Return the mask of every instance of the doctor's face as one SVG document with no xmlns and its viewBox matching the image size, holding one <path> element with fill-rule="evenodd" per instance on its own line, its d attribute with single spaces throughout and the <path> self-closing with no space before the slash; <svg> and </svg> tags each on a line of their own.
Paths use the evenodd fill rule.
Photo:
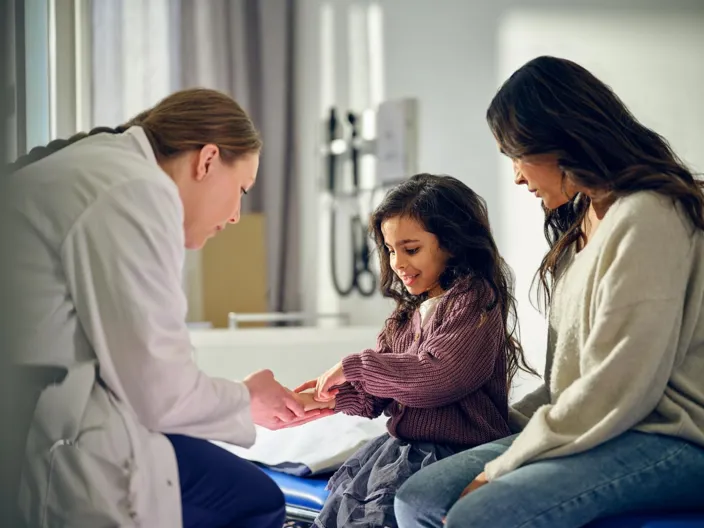
<svg viewBox="0 0 704 528">
<path fill-rule="evenodd" d="M 241 202 L 242 198 L 254 186 L 259 164 L 259 153 L 252 153 L 241 156 L 231 163 L 225 163 L 219 155 L 219 149 L 213 145 L 206 145 L 197 155 L 191 166 L 195 168 L 195 175 L 192 170 L 189 182 L 180 189 L 185 213 L 184 223 L 185 237 L 185 244 L 188 249 L 198 249 L 204 246 L 208 239 L 223 229 L 230 223 L 235 224 L 240 220 Z"/>
</svg>

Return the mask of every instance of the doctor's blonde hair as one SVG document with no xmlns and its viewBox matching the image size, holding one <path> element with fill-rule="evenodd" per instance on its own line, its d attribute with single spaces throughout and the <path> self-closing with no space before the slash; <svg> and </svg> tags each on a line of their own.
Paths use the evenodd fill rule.
<svg viewBox="0 0 704 528">
<path fill-rule="evenodd" d="M 132 126 L 139 126 L 144 129 L 159 162 L 191 150 L 198 150 L 207 144 L 217 145 L 220 150 L 220 155 L 225 163 L 230 163 L 241 156 L 252 153 L 258 153 L 262 147 L 262 142 L 259 134 L 250 118 L 237 102 L 225 94 L 211 89 L 194 88 L 176 92 L 168 96 L 152 108 L 144 111 L 124 124 L 114 128 L 98 127 L 87 133 L 79 133 L 67 139 L 54 140 L 47 145 L 33 148 L 29 153 L 19 158 L 9 166 L 10 172 L 14 172 L 84 138 L 100 133 L 122 133 Z"/>
</svg>

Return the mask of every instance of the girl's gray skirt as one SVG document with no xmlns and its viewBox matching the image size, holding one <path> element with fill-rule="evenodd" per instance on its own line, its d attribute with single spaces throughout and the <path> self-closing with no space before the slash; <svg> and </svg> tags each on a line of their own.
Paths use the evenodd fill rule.
<svg viewBox="0 0 704 528">
<path fill-rule="evenodd" d="M 412 443 L 392 437 L 388 433 L 378 438 L 370 441 L 345 462 L 333 476 L 328 485 L 331 493 L 313 525 L 320 528 L 364 527 L 397 528 L 394 513 L 394 500 L 396 492 L 408 478 L 424 467 L 458 452 L 456 448 L 431 443 L 417 442 Z"/>
</svg>

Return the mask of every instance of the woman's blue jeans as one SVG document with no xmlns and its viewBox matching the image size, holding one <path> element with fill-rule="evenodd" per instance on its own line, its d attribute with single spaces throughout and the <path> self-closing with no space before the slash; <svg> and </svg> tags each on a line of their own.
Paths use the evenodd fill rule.
<svg viewBox="0 0 704 528">
<path fill-rule="evenodd" d="M 566 457 L 534 462 L 505 475 L 457 500 L 461 492 L 483 469 L 485 464 L 507 450 L 515 437 L 511 437 L 463 452 L 429 466 L 410 478 L 396 495 L 395 512 L 400 528 L 441 527 L 446 516 L 446 528 L 520 528 L 546 527 L 579 528 L 596 519 L 634 511 L 704 509 L 704 449 L 681 439 L 653 434 L 628 432 L 587 452 Z"/>
</svg>

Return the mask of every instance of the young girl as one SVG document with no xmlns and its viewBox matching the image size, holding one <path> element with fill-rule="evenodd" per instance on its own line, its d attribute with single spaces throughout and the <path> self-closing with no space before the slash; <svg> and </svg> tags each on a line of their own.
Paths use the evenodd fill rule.
<svg viewBox="0 0 704 528">
<path fill-rule="evenodd" d="M 420 174 L 393 189 L 372 216 L 371 229 L 380 254 L 382 293 L 398 303 L 380 335 L 376 347 L 347 357 L 322 376 L 295 389 L 298 393 L 315 387 L 315 399 L 324 402 L 334 400 L 335 411 L 374 418 L 385 412 L 389 417 L 387 434 L 368 443 L 342 466 L 329 482 L 331 494 L 315 523 L 318 527 L 396 527 L 393 509 L 394 494 L 403 482 L 421 468 L 455 453 L 508 435 L 508 392 L 511 378 L 519 366 L 527 370 L 520 345 L 513 334 L 514 301 L 512 296 L 509 271 L 499 255 L 489 227 L 486 206 L 481 198 L 456 178 Z"/>
</svg>

